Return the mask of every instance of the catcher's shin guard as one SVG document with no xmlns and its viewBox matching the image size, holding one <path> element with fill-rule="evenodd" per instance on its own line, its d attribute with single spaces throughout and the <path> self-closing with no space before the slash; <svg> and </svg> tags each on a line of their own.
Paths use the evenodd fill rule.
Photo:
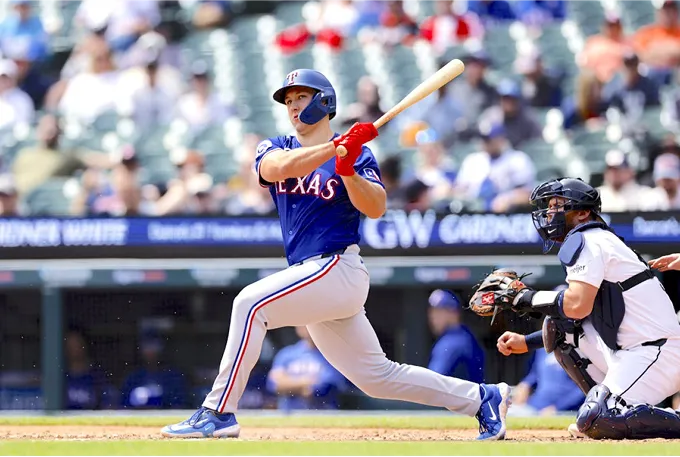
<svg viewBox="0 0 680 457">
<path fill-rule="evenodd" d="M 575 346 L 567 342 L 567 334 L 573 335 L 573 340 L 578 342 L 578 333 L 580 329 L 575 323 L 568 321 L 546 317 L 543 324 L 543 339 L 545 348 L 548 353 L 554 352 L 556 360 L 569 376 L 579 387 L 585 395 L 597 384 L 586 370 L 591 361 L 580 355 Z"/>
<path fill-rule="evenodd" d="M 577 413 L 577 424 L 578 430 L 593 439 L 649 439 L 656 438 L 675 439 L 680 438 L 680 417 L 676 412 L 659 408 L 645 404 L 627 407 L 623 401 L 612 395 L 608 388 L 603 385 L 596 385 L 588 394 L 584 403 Z M 615 403 L 614 407 L 609 407 L 607 403 Z"/>
</svg>

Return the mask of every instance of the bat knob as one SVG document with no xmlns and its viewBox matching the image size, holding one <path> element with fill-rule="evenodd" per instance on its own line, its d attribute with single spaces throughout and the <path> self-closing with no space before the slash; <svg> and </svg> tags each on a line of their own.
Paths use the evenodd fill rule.
<svg viewBox="0 0 680 457">
<path fill-rule="evenodd" d="M 336 154 L 342 158 L 343 157 L 347 156 L 348 152 L 346 148 L 344 146 L 340 145 L 336 148 Z"/>
</svg>

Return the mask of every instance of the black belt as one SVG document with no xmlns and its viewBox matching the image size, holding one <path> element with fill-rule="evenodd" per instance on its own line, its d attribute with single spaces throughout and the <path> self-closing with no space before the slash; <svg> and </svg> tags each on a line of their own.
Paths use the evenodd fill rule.
<svg viewBox="0 0 680 457">
<path fill-rule="evenodd" d="M 647 280 L 651 279 L 655 277 L 654 273 L 649 269 L 647 269 L 631 277 L 624 281 L 617 283 L 624 292 L 634 287 Z"/>
<path fill-rule="evenodd" d="M 664 345 L 667 341 L 666 337 L 661 339 L 642 343 L 641 346 L 653 346 L 660 347 Z"/>
<path fill-rule="evenodd" d="M 321 255 L 321 258 L 328 258 L 334 255 L 340 254 L 344 254 L 347 248 L 343 248 L 332 252 L 326 253 Z"/>
</svg>

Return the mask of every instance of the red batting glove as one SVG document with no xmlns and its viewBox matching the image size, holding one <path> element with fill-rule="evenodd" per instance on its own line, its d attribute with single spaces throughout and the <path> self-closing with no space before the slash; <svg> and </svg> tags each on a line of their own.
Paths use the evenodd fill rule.
<svg viewBox="0 0 680 457">
<path fill-rule="evenodd" d="M 367 143 L 378 136 L 378 131 L 372 123 L 355 123 L 348 131 L 333 141 L 336 148 L 341 145 L 347 150 L 347 155 L 343 157 L 336 155 L 336 173 L 342 176 L 350 176 L 354 175 L 354 164 L 361 153 L 363 144 Z"/>
<path fill-rule="evenodd" d="M 350 128 L 344 135 L 350 138 L 354 141 L 358 141 L 360 144 L 364 144 L 374 139 L 379 135 L 377 130 L 372 123 L 354 123 Z"/>
<path fill-rule="evenodd" d="M 336 154 L 335 163 L 336 173 L 341 176 L 352 176 L 355 174 L 354 167 L 355 162 L 362 152 L 362 144 L 346 138 L 337 144 L 345 147 L 348 153 L 343 157 Z"/>
</svg>

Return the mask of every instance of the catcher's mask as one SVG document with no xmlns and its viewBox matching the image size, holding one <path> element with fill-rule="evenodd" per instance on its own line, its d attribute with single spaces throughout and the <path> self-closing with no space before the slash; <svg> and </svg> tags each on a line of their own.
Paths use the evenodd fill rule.
<svg viewBox="0 0 680 457">
<path fill-rule="evenodd" d="M 601 203 L 599 192 L 594 188 L 579 178 L 561 178 L 542 183 L 533 190 L 530 198 L 531 204 L 536 208 L 532 213 L 532 218 L 534 225 L 544 242 L 543 253 L 548 253 L 557 242 L 562 242 L 568 231 L 567 227 L 566 212 L 576 210 L 589 210 L 599 221 L 604 222 L 600 217 Z M 558 207 L 549 208 L 550 200 L 558 197 L 563 199 L 562 204 Z"/>
</svg>

